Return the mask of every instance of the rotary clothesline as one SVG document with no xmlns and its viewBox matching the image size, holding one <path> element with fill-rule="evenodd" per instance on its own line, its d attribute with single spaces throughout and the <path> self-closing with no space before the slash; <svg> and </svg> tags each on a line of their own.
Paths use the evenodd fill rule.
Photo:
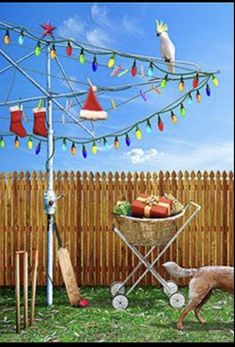
<svg viewBox="0 0 235 347">
<path fill-rule="evenodd" d="M 96 141 L 99 142 L 100 140 L 115 136 L 115 140 L 117 143 L 117 136 L 128 135 L 128 133 L 136 127 L 139 133 L 139 124 L 146 122 L 149 129 L 150 120 L 157 115 L 158 117 L 158 126 L 161 131 L 163 130 L 163 124 L 160 116 L 169 111 L 172 119 L 173 123 L 177 123 L 177 118 L 173 112 L 180 104 L 180 112 L 183 117 L 186 112 L 183 103 L 187 97 L 190 100 L 192 100 L 192 93 L 196 91 L 196 97 L 198 102 L 200 102 L 201 96 L 199 90 L 206 84 L 206 91 L 210 96 L 210 88 L 208 83 L 211 76 L 215 86 L 217 83 L 216 72 L 203 72 L 199 70 L 194 70 L 184 73 L 171 73 L 161 68 L 155 63 L 160 61 L 158 58 L 151 58 L 149 69 L 154 67 L 159 71 L 165 73 L 165 77 L 156 77 L 152 78 L 147 81 L 121 85 L 117 86 L 97 86 L 97 95 L 102 97 L 102 94 L 109 92 L 119 92 L 146 85 L 151 85 L 151 88 L 144 90 L 140 90 L 139 93 L 117 104 L 114 99 L 110 99 L 112 107 L 107 108 L 106 113 L 117 109 L 121 106 L 141 96 L 146 101 L 146 94 L 153 90 L 160 94 L 158 87 L 165 88 L 167 84 L 172 81 L 180 81 L 179 86 L 180 91 L 184 92 L 184 81 L 193 79 L 193 88 L 185 94 L 185 95 L 163 109 L 153 113 L 149 116 L 116 132 L 97 137 L 85 127 L 82 128 L 89 133 L 92 137 L 89 141 L 83 142 L 76 141 L 76 144 L 85 144 Z M 22 44 L 25 36 L 37 41 L 38 45 L 44 42 L 45 46 L 40 47 L 40 53 L 45 47 L 53 45 L 52 48 L 55 51 L 52 57 L 56 62 L 59 67 L 63 77 L 57 76 L 50 74 L 50 76 L 67 82 L 69 88 L 71 93 L 58 94 L 51 92 L 51 98 L 55 99 L 64 97 L 76 99 L 76 103 L 73 103 L 73 107 L 78 105 L 81 107 L 85 101 L 79 98 L 88 91 L 74 92 L 74 89 L 70 83 L 76 83 L 86 85 L 90 84 L 74 79 L 70 79 L 67 75 L 59 59 L 55 50 L 55 44 L 62 44 L 66 42 L 70 49 L 70 59 L 77 60 L 71 56 L 72 52 L 72 43 L 77 48 L 82 49 L 83 56 L 85 51 L 94 55 L 95 58 L 97 54 L 103 55 L 112 53 L 111 59 L 113 60 L 112 64 L 107 66 L 99 63 L 99 66 L 112 69 L 111 77 L 116 67 L 114 60 L 114 55 L 118 55 L 121 57 L 135 58 L 133 66 L 136 68 L 136 59 L 142 61 L 146 61 L 146 57 L 138 55 L 131 55 L 108 49 L 103 48 L 100 52 L 97 47 L 90 45 L 94 50 L 88 49 L 72 40 L 64 39 L 56 40 L 53 34 L 51 40 L 40 39 L 34 35 L 30 34 L 27 29 L 19 26 L 12 26 L 9 24 L 0 22 L 0 29 L 7 29 L 4 39 L 5 43 L 9 44 L 10 40 L 10 36 L 9 29 L 19 33 L 19 43 Z M 0 70 L 0 74 L 6 71 L 12 67 L 15 68 L 13 79 L 14 82 L 16 68 L 20 72 L 17 64 L 33 56 L 33 52 L 20 59 L 14 64 L 12 61 L 10 65 Z M 30 98 L 20 99 L 17 101 L 21 105 L 35 100 L 46 100 L 48 95 Z M 71 124 L 75 123 L 81 125 L 83 120 L 77 120 L 75 116 L 65 108 L 63 111 L 72 118 Z M 5 102 L 0 103 L 0 106 L 8 106 L 17 103 L 16 100 L 8 101 L 10 90 Z M 42 75 L 46 75 L 46 73 L 33 69 L 28 68 L 23 70 L 37 73 Z M 88 61 L 83 57 L 82 63 L 89 63 L 92 61 Z M 54 110 L 61 110 L 61 105 L 59 104 Z M 73 140 L 67 136 L 63 136 L 63 139 Z M 148 78 L 142 71 L 141 77 Z M 205 77 L 200 84 L 199 78 Z M 55 136 L 55 141 L 62 138 Z M 134 77 L 137 73 L 135 68 L 133 76 Z M 129 71 L 126 68 L 124 72 Z M 61 123 L 67 123 L 62 120 Z M 161 61 L 162 64 L 167 64 Z M 27 135 L 32 137 L 32 134 Z M 151 71 L 151 78 L 153 76 Z"/>
<path fill-rule="evenodd" d="M 42 25 L 44 32 L 41 39 L 22 26 L 5 23 L 0 21 L 0 31 L 5 29 L 4 43 L 8 46 L 11 42 L 11 32 L 18 33 L 18 43 L 21 48 L 26 37 L 37 43 L 33 51 L 21 58 L 13 59 L 0 46 L 0 55 L 10 64 L 0 70 L 0 75 L 13 68 L 42 93 L 42 97 L 27 98 L 21 100 L 22 104 L 30 101 L 45 100 L 47 108 L 38 107 L 33 110 L 35 123 L 34 122 L 33 134 L 27 134 L 21 122 L 22 116 L 22 111 L 19 107 L 19 98 L 16 107 L 11 108 L 11 123 L 10 130 L 22 137 L 29 136 L 28 148 L 32 150 L 34 137 L 38 142 L 35 153 L 39 154 L 41 147 L 41 142 L 47 142 L 47 159 L 45 164 L 48 175 L 47 180 L 47 190 L 44 194 L 44 207 L 48 216 L 47 249 L 47 304 L 52 306 L 53 300 L 53 236 L 54 216 L 56 209 L 56 203 L 58 199 L 53 188 L 54 183 L 53 172 L 53 160 L 55 152 L 55 142 L 63 140 L 62 149 L 66 151 L 67 141 L 72 142 L 71 153 L 76 155 L 76 144 L 82 145 L 82 155 L 86 159 L 87 153 L 85 145 L 92 143 L 91 153 L 96 154 L 98 148 L 97 144 L 102 142 L 105 147 L 109 146 L 108 142 L 113 136 L 115 149 L 119 149 L 119 138 L 124 135 L 127 147 L 131 144 L 130 134 L 135 128 L 135 136 L 139 140 L 143 137 L 140 127 L 145 122 L 148 134 L 152 131 L 151 120 L 157 116 L 157 124 L 159 131 L 163 131 L 164 125 L 161 118 L 169 114 L 173 123 L 177 123 L 177 118 L 175 112 L 176 108 L 180 107 L 180 114 L 183 118 L 186 113 L 184 102 L 192 103 L 192 94 L 196 94 L 196 101 L 201 102 L 200 90 L 206 86 L 206 93 L 208 97 L 212 93 L 208 82 L 211 78 L 214 85 L 218 85 L 217 72 L 203 72 L 198 65 L 190 62 L 174 62 L 174 67 L 188 72 L 170 72 L 159 66 L 162 65 L 167 66 L 166 62 L 159 58 L 120 52 L 116 50 L 107 49 L 79 43 L 71 39 L 55 39 L 53 32 L 54 28 L 50 24 Z M 164 90 L 169 82 L 179 81 L 179 91 L 184 94 L 176 100 L 158 111 L 152 112 L 149 116 L 131 124 L 126 127 L 105 135 L 97 136 L 83 125 L 74 115 L 71 109 L 66 108 L 58 99 L 63 98 L 75 98 L 78 106 L 83 106 L 80 112 L 80 118 L 88 118 L 95 113 L 96 119 L 107 119 L 107 112 L 103 110 L 97 98 L 100 93 L 115 93 L 137 87 L 137 85 L 111 87 L 96 85 L 96 89 L 88 80 L 90 87 L 84 106 L 80 94 L 75 92 L 71 81 L 60 61 L 61 54 L 57 52 L 57 48 L 65 50 L 68 59 L 73 60 L 72 53 L 80 50 L 79 59 L 80 65 L 91 63 L 92 70 L 95 74 L 99 66 L 103 67 L 97 60 L 98 56 L 109 56 L 107 65 L 111 72 L 111 77 L 117 77 L 127 76 L 129 72 L 133 78 L 139 75 L 147 80 L 155 92 L 159 93 L 158 87 Z M 66 136 L 59 137 L 54 135 L 53 122 L 53 113 L 52 104 L 67 115 L 91 137 L 87 138 L 70 138 Z M 36 60 L 45 51 L 46 63 L 46 88 L 33 78 L 20 64 L 34 56 Z M 55 93 L 52 89 L 52 76 L 51 72 L 52 60 L 56 62 L 62 76 L 70 89 L 70 93 Z M 133 60 L 131 68 L 126 68 L 116 63 L 119 58 L 120 62 L 124 58 Z M 185 81 L 192 79 L 192 88 L 184 93 Z M 4 137 L 0 134 L 0 148 L 5 147 Z M 148 70 L 141 64 L 139 73 L 137 63 L 149 63 Z M 15 136 L 15 148 L 19 147 L 19 138 Z M 1 106 L 9 106 L 12 101 L 4 101 Z M 93 55 L 93 60 L 88 62 L 86 55 Z M 145 102 L 146 97 L 144 93 L 140 91 L 140 95 Z M 156 71 L 164 75 L 156 77 Z M 46 36 L 50 36 L 50 40 L 43 39 Z M 7 96 L 11 95 L 11 87 Z M 11 133 L 4 136 L 13 136 Z M 47 129 L 44 122 L 46 118 Z M 34 136 L 40 134 L 40 137 Z M 47 118 L 45 115 L 47 110 Z"/>
</svg>

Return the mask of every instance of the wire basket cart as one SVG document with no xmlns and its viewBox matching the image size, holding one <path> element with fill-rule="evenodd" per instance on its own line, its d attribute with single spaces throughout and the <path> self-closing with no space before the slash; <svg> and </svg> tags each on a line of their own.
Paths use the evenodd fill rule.
<svg viewBox="0 0 235 347">
<path fill-rule="evenodd" d="M 113 307 L 118 310 L 124 310 L 129 306 L 128 296 L 134 289 L 145 275 L 150 271 L 152 275 L 156 278 L 163 287 L 163 291 L 169 298 L 169 304 L 174 308 L 182 308 L 185 303 L 185 299 L 183 295 L 178 292 L 178 287 L 176 283 L 172 281 L 166 281 L 154 268 L 154 266 L 161 257 L 199 211 L 202 208 L 194 202 L 190 201 L 182 211 L 176 215 L 165 218 L 150 219 L 144 218 L 139 218 L 128 216 L 113 214 L 114 218 L 114 231 L 131 250 L 136 255 L 140 261 L 137 265 L 123 282 L 115 282 L 111 284 L 110 291 L 113 297 L 112 302 Z M 147 268 L 127 292 L 124 286 L 139 268 L 142 263 Z M 148 257 L 158 245 L 163 247 L 163 248 L 155 259 L 150 263 L 147 259 Z M 150 250 L 143 256 L 136 247 L 138 246 L 151 246 Z M 180 228 L 179 227 L 180 222 L 182 221 L 186 211 L 190 209 L 190 207 L 194 207 L 193 211 L 187 219 L 185 220 Z"/>
</svg>

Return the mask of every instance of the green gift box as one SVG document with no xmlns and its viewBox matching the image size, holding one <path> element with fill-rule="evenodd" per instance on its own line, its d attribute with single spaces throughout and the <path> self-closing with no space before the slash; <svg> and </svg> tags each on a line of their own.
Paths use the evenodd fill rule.
<svg viewBox="0 0 235 347">
<path fill-rule="evenodd" d="M 130 202 L 126 201 L 118 201 L 115 207 L 114 208 L 114 213 L 118 215 L 131 215 L 131 206 Z"/>
</svg>

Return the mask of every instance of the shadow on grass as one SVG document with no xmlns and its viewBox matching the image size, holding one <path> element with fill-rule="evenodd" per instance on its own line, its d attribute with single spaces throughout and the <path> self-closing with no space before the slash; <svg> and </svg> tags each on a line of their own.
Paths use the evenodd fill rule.
<svg viewBox="0 0 235 347">
<path fill-rule="evenodd" d="M 226 331 L 224 332 L 235 329 L 234 328 L 234 323 L 232 322 L 228 322 L 224 323 L 220 322 L 213 321 L 215 322 L 209 322 L 205 324 L 201 324 L 198 322 L 189 322 L 185 321 L 184 326 L 183 332 L 194 332 L 205 331 L 217 331 L 215 332 L 222 331 Z M 176 329 L 176 320 L 175 322 L 171 322 L 164 324 L 158 323 L 158 322 L 150 324 L 149 325 L 159 328 L 169 329 L 170 328 L 179 331 L 181 330 Z"/>
</svg>

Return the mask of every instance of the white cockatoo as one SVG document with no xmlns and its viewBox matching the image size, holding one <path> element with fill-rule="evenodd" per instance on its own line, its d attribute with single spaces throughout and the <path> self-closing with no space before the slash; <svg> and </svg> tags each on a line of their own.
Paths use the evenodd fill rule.
<svg viewBox="0 0 235 347">
<path fill-rule="evenodd" d="M 168 70 L 173 73 L 175 72 L 174 61 L 175 63 L 175 47 L 170 38 L 167 32 L 168 28 L 167 24 L 160 21 L 156 20 L 156 33 L 158 37 L 159 35 L 160 41 L 160 50 L 162 57 L 167 64 L 168 62 Z"/>
</svg>

